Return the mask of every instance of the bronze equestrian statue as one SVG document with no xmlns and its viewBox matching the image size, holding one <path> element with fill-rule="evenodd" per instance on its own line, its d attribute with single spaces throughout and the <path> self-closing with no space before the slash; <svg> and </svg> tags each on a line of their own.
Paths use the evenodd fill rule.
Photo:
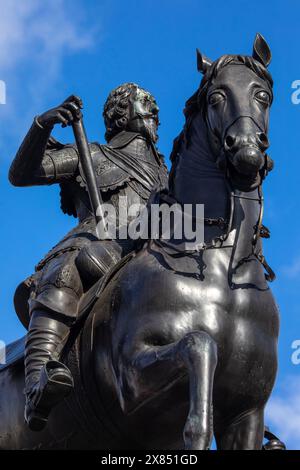
<svg viewBox="0 0 300 470">
<path fill-rule="evenodd" d="M 68 338 L 55 361 L 59 361 L 58 371 L 71 371 L 74 386 L 73 391 L 52 409 L 46 428 L 40 432 L 30 432 L 23 422 L 23 407 L 24 370 L 17 343 L 9 349 L 13 362 L 0 373 L 0 448 L 73 449 L 209 449 L 214 432 L 218 449 L 261 449 L 264 435 L 264 409 L 273 387 L 277 366 L 278 310 L 268 283 L 275 276 L 263 257 L 261 238 L 270 236 L 262 222 L 263 203 L 262 183 L 274 164 L 267 154 L 269 110 L 273 98 L 271 77 L 267 68 L 271 58 L 270 50 L 262 36 L 256 35 L 252 56 L 225 55 L 212 62 L 198 51 L 198 70 L 204 74 L 199 88 L 187 102 L 185 110 L 186 122 L 183 130 L 174 143 L 169 189 L 158 192 L 160 201 L 170 205 L 175 201 L 179 204 L 205 204 L 205 238 L 201 246 L 183 250 L 185 239 L 151 239 L 131 251 L 98 280 L 91 279 L 88 290 L 77 292 L 77 319 L 63 311 L 55 312 L 39 301 L 45 283 L 39 277 L 30 299 L 31 325 L 27 347 L 27 367 L 30 377 L 30 360 L 40 356 L 31 351 L 31 335 L 42 330 L 41 343 L 44 352 L 44 318 L 51 338 L 49 351 L 42 365 L 50 358 L 66 331 Z M 20 152 L 14 177 L 28 179 L 27 183 L 32 184 L 32 174 L 20 169 L 32 164 Z M 39 157 L 44 154 L 46 167 L 53 168 L 54 154 L 45 152 L 49 131 L 40 148 Z M 74 172 L 77 150 L 70 147 L 71 152 L 61 149 Z M 61 176 L 63 185 L 70 183 L 60 165 L 48 183 Z M 62 335 L 54 341 L 58 328 L 51 326 L 57 322 L 64 325 Z M 44 165 L 37 182 L 45 181 Z M 36 148 L 38 142 L 32 138 L 28 141 Z M 61 257 L 46 261 L 50 265 Z M 37 126 L 46 124 L 38 118 Z M 37 376 L 33 381 L 33 391 L 36 385 Z M 42 160 L 31 158 L 32 163 Z M 68 257 L 74 252 L 66 250 Z M 41 377 L 38 386 L 42 390 Z"/>
<path fill-rule="evenodd" d="M 76 145 L 59 145 L 50 135 L 55 124 L 66 126 L 72 123 L 82 106 L 81 100 L 72 95 L 61 105 L 37 117 L 25 138 L 10 168 L 9 177 L 11 183 L 17 186 L 61 184 L 61 207 L 64 212 L 77 218 L 79 223 L 60 243 L 53 248 L 37 266 L 37 272 L 30 281 L 29 315 L 30 321 L 25 350 L 25 382 L 26 400 L 25 419 L 32 430 L 40 430 L 45 426 L 50 409 L 67 395 L 73 387 L 73 379 L 70 371 L 59 359 L 59 350 L 68 337 L 70 329 L 77 318 L 79 301 L 87 290 L 114 264 L 135 247 L 131 240 L 98 241 L 95 233 L 96 225 L 91 208 L 85 180 Z M 146 203 L 152 190 L 165 187 L 167 183 L 167 172 L 162 157 L 156 149 L 158 118 L 158 108 L 154 98 L 147 92 L 135 84 L 127 83 L 113 90 L 106 101 L 103 112 L 106 128 L 107 145 L 91 143 L 90 150 L 99 189 L 103 195 L 103 201 L 117 206 L 121 195 L 129 206 L 135 203 Z"/>
</svg>

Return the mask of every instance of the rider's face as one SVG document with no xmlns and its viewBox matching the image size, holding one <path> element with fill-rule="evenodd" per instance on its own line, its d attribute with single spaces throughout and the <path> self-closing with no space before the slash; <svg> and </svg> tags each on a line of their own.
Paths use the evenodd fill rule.
<svg viewBox="0 0 300 470">
<path fill-rule="evenodd" d="M 137 88 L 130 98 L 129 116 L 129 120 L 127 128 L 128 130 L 139 133 L 148 139 L 154 142 L 158 141 L 157 131 L 159 122 L 158 117 L 159 109 L 154 99 L 150 94 L 143 90 L 139 88 Z"/>
</svg>

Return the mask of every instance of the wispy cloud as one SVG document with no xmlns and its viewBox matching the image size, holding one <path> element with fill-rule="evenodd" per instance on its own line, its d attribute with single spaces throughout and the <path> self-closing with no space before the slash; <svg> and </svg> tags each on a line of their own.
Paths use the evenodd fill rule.
<svg viewBox="0 0 300 470">
<path fill-rule="evenodd" d="M 31 0 L 22 1 L 18 0 L 0 0 L 0 79 L 5 79 L 7 87 L 7 104 L 1 108 L 1 112 L 5 122 L 5 131 L 1 125 L 1 138 L 4 132 L 11 132 L 22 128 L 22 124 L 43 100 L 51 88 L 53 89 L 60 77 L 64 58 L 68 55 L 89 49 L 93 46 L 96 35 L 96 30 L 88 26 L 84 11 L 84 3 L 76 2 L 76 7 L 67 0 L 53 0 L 49 1 Z M 99 36 L 97 29 L 97 40 Z"/>
<path fill-rule="evenodd" d="M 300 256 L 296 256 L 291 262 L 291 264 L 284 266 L 281 271 L 287 277 L 293 279 L 293 278 L 297 278 L 300 274 Z"/>
<path fill-rule="evenodd" d="M 286 444 L 288 449 L 300 449 L 300 377 L 296 376 L 289 376 L 285 381 L 281 387 L 279 387 L 279 392 L 271 398 L 266 410 L 266 423 L 273 432 L 277 433 L 278 437 Z"/>
<path fill-rule="evenodd" d="M 82 31 L 78 31 L 78 17 L 68 15 L 66 9 L 66 3 L 62 0 L 53 0 L 50 2 L 41 2 L 38 0 L 26 0 L 26 2 L 20 2 L 20 0 L 0 0 L 0 7 L 1 11 L 0 22 L 0 65 L 1 69 L 12 68 L 22 59 L 31 56 L 33 60 L 37 59 L 41 59 L 45 60 L 45 54 L 49 54 L 51 62 L 57 58 L 57 52 L 60 58 L 66 51 L 65 48 L 69 50 L 76 50 L 87 47 L 91 44 L 91 34 Z"/>
</svg>

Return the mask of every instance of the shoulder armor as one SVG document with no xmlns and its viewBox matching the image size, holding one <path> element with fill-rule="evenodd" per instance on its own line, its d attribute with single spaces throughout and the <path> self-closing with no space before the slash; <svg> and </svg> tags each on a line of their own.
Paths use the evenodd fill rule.
<svg viewBox="0 0 300 470">
<path fill-rule="evenodd" d="M 90 145 L 91 155 L 97 181 L 97 185 L 100 190 L 103 191 L 113 190 L 119 187 L 124 185 L 124 183 L 130 180 L 130 175 L 110 160 L 107 157 L 101 150 L 101 145 L 97 143 L 91 143 Z M 86 189 L 86 183 L 81 164 L 79 162 L 79 174 L 77 177 L 77 181 L 80 185 Z"/>
</svg>

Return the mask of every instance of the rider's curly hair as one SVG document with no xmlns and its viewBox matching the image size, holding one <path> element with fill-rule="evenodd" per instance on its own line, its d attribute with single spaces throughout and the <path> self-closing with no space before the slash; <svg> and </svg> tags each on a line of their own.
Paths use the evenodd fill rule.
<svg viewBox="0 0 300 470">
<path fill-rule="evenodd" d="M 103 115 L 106 129 L 105 138 L 107 142 L 115 135 L 122 130 L 126 128 L 128 122 L 129 116 L 129 99 L 133 91 L 134 91 L 139 87 L 134 83 L 125 83 L 112 90 L 107 99 L 104 105 Z"/>
<path fill-rule="evenodd" d="M 105 138 L 108 143 L 116 134 L 125 129 L 128 123 L 129 117 L 129 100 L 132 93 L 139 89 L 143 90 L 141 87 L 134 83 L 128 82 L 130 83 L 125 83 L 112 90 L 107 99 L 104 106 L 103 115 L 106 129 Z"/>
</svg>

